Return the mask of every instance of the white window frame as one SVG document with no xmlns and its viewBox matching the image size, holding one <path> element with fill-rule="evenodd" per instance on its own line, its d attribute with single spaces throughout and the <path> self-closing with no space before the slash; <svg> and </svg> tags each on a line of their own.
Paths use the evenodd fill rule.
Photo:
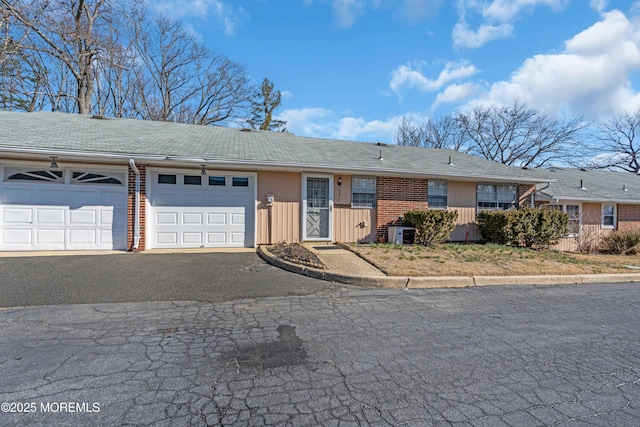
<svg viewBox="0 0 640 427">
<path fill-rule="evenodd" d="M 448 181 L 444 180 L 428 180 L 428 209 L 435 209 L 446 210 L 448 207 Z M 444 206 L 433 206 L 432 203 L 431 197 L 437 198 L 441 200 L 444 198 Z M 436 189 L 436 184 L 444 184 L 443 186 L 444 190 L 444 194 L 435 193 L 432 191 Z"/>
<path fill-rule="evenodd" d="M 550 204 L 543 205 L 543 208 L 550 209 L 555 209 L 559 210 L 563 212 L 569 216 L 569 222 L 568 224 L 569 228 L 569 232 L 568 237 L 576 237 L 580 235 L 582 228 L 582 203 L 566 203 L 564 204 L 554 203 Z M 567 211 L 567 206 L 576 206 L 578 209 L 577 219 L 572 220 L 571 217 Z M 572 233 L 570 225 L 572 221 L 577 221 L 578 229 L 578 233 Z"/>
<path fill-rule="evenodd" d="M 352 176 L 351 181 L 351 207 L 361 209 L 372 209 L 376 207 L 377 201 L 376 194 L 377 180 L 375 176 Z M 354 201 L 354 194 L 362 194 L 373 195 L 373 203 L 358 203 Z M 359 186 L 361 187 L 356 188 L 356 180 L 366 180 L 372 182 L 372 188 L 368 187 L 370 186 L 365 187 Z"/>
<path fill-rule="evenodd" d="M 477 212 L 488 210 L 507 210 L 512 207 L 517 208 L 518 206 L 518 184 L 514 184 L 480 183 L 476 183 L 476 206 Z M 495 200 L 480 200 L 480 195 L 479 186 L 494 186 L 494 191 L 491 193 L 495 195 Z M 513 200 L 508 201 L 500 199 L 500 187 L 510 187 L 512 186 L 514 187 Z M 481 207 L 478 205 L 482 202 L 483 203 L 495 203 L 495 207 Z M 508 203 L 509 207 L 506 209 L 499 205 Z"/>
<path fill-rule="evenodd" d="M 603 203 L 601 206 L 601 228 L 606 229 L 615 229 L 617 221 L 617 205 L 615 204 L 607 204 Z M 613 222 L 611 225 L 607 224 L 605 224 L 605 207 L 606 207 L 609 206 L 613 208 L 613 214 L 611 215 L 606 215 L 607 217 L 611 217 L 612 215 Z"/>
</svg>

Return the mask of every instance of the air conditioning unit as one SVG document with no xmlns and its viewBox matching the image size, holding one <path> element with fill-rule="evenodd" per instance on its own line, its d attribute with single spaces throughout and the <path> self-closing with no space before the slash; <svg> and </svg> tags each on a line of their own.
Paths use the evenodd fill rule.
<svg viewBox="0 0 640 427">
<path fill-rule="evenodd" d="M 389 226 L 388 243 L 399 245 L 408 244 L 414 243 L 415 230 L 413 227 L 397 226 Z"/>
</svg>

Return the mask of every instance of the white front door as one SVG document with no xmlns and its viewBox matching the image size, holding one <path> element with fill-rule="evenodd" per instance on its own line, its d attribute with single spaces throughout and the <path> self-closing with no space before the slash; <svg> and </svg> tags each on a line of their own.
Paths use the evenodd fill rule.
<svg viewBox="0 0 640 427">
<path fill-rule="evenodd" d="M 39 166 L 7 166 L 2 167 L 0 185 L 0 250 L 7 251 L 64 250 L 125 250 L 127 246 L 127 169 L 113 170 L 101 170 L 91 166 L 57 169 L 43 168 Z"/>
<path fill-rule="evenodd" d="M 303 177 L 303 232 L 304 240 L 315 240 L 319 241 L 332 240 L 333 236 L 333 180 L 332 176 L 324 175 L 307 175 L 306 173 Z"/>
<path fill-rule="evenodd" d="M 194 248 L 217 247 L 253 247 L 255 240 L 255 205 L 256 174 L 210 171 L 202 176 L 198 170 L 193 172 L 155 171 L 150 174 L 150 212 L 147 235 L 149 248 Z"/>
</svg>

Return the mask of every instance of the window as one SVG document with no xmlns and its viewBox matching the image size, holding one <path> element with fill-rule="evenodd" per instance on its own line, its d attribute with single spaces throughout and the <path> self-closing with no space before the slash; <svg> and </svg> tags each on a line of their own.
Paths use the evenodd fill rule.
<svg viewBox="0 0 640 427">
<path fill-rule="evenodd" d="M 489 210 L 505 210 L 517 207 L 517 185 L 511 184 L 504 185 L 486 184 L 477 184 L 477 207 L 478 211 Z"/>
<path fill-rule="evenodd" d="M 569 236 L 576 236 L 580 234 L 581 221 L 580 216 L 580 205 L 560 205 L 550 204 L 548 205 L 544 205 L 543 208 L 548 209 L 556 210 L 564 212 L 568 215 L 568 224 Z"/>
<path fill-rule="evenodd" d="M 35 171 L 22 171 L 11 174 L 7 177 L 7 181 L 37 181 L 52 182 L 63 183 L 63 171 L 41 170 L 37 170 Z"/>
<path fill-rule="evenodd" d="M 232 180 L 232 185 L 235 187 L 248 187 L 249 185 L 249 178 L 233 177 Z"/>
<path fill-rule="evenodd" d="M 163 174 L 159 174 L 158 177 L 158 183 L 161 184 L 176 184 L 176 175 Z"/>
<path fill-rule="evenodd" d="M 184 185 L 201 185 L 201 176 L 199 175 L 184 175 L 183 179 Z"/>
<path fill-rule="evenodd" d="M 72 184 L 103 184 L 118 185 L 122 185 L 121 179 L 97 173 L 89 172 L 72 172 Z"/>
<path fill-rule="evenodd" d="M 569 236 L 575 236 L 580 234 L 580 205 L 565 205 L 565 211 L 569 218 L 568 224 L 569 232 Z"/>
<path fill-rule="evenodd" d="M 428 209 L 446 209 L 448 205 L 448 185 L 447 181 L 428 180 Z"/>
<path fill-rule="evenodd" d="M 226 178 L 223 176 L 209 176 L 209 185 L 212 186 L 225 186 L 226 184 Z"/>
<path fill-rule="evenodd" d="M 602 205 L 602 228 L 615 228 L 616 212 L 616 205 Z"/>
<path fill-rule="evenodd" d="M 352 179 L 352 207 L 361 208 L 373 208 L 376 204 L 376 177 L 354 177 Z"/>
</svg>

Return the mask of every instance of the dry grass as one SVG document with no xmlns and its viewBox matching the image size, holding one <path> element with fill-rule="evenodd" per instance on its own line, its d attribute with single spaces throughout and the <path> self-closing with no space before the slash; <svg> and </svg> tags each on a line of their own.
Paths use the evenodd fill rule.
<svg viewBox="0 0 640 427">
<path fill-rule="evenodd" d="M 466 275 L 489 276 L 524 275 L 626 273 L 640 272 L 628 266 L 640 266 L 640 256 L 600 255 L 586 255 L 540 251 L 489 244 L 485 245 L 471 244 L 446 244 L 429 247 L 418 246 L 374 245 L 352 245 L 353 250 L 387 274 L 393 276 L 449 276 Z"/>
</svg>

